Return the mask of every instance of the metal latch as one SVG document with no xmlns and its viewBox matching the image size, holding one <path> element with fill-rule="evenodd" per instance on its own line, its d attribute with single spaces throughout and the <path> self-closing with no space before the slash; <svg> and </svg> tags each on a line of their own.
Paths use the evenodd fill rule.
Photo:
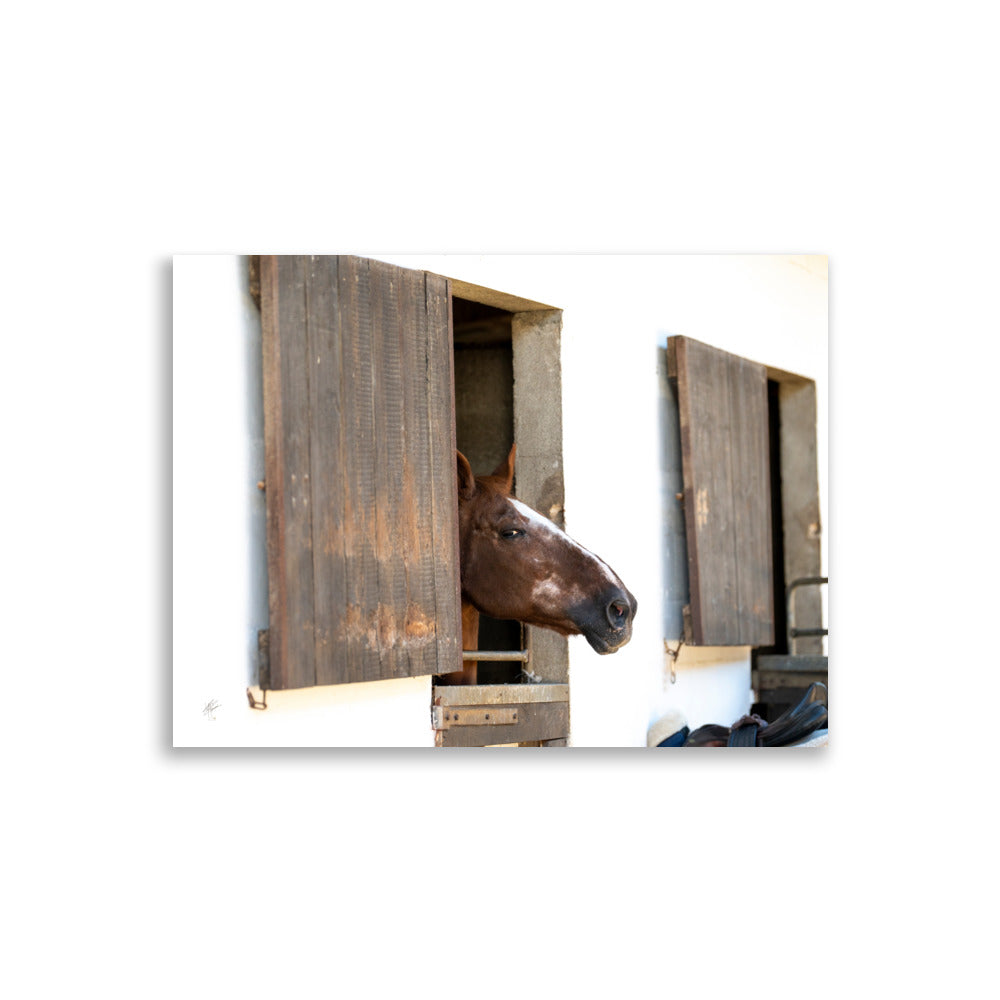
<svg viewBox="0 0 1000 1000">
<path fill-rule="evenodd" d="M 457 726 L 510 725 L 518 722 L 518 709 L 511 707 L 473 707 L 451 706 L 432 706 L 432 724 L 434 730 L 443 730 Z"/>
</svg>

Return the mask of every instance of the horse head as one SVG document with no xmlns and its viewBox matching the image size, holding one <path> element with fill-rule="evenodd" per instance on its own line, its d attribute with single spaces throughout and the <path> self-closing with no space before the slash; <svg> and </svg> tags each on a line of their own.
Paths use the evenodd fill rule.
<svg viewBox="0 0 1000 1000">
<path fill-rule="evenodd" d="M 511 496 L 516 446 L 490 477 L 475 477 L 465 456 L 457 452 L 459 505 L 460 567 L 463 604 L 494 618 L 517 620 L 565 635 L 582 634 L 599 654 L 614 653 L 630 640 L 637 602 L 611 568 L 598 557 L 578 544 L 550 520 Z"/>
</svg>

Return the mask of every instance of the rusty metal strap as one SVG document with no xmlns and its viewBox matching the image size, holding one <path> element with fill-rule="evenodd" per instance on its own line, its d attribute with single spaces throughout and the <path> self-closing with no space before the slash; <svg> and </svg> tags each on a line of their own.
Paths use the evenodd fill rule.
<svg viewBox="0 0 1000 1000">
<path fill-rule="evenodd" d="M 432 712 L 433 726 L 434 730 L 443 730 L 458 726 L 511 725 L 518 723 L 518 708 L 509 706 L 498 707 L 494 706 L 434 706 Z"/>
</svg>

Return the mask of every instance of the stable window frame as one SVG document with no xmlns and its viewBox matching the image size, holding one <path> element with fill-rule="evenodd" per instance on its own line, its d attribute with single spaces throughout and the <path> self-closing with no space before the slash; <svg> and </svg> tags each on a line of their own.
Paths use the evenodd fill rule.
<svg viewBox="0 0 1000 1000">
<path fill-rule="evenodd" d="M 667 580 L 673 598 L 686 589 L 687 597 L 680 629 L 665 626 L 665 639 L 680 639 L 691 645 L 719 646 L 736 645 L 760 649 L 780 648 L 783 641 L 783 582 L 821 575 L 819 490 L 817 468 L 817 401 L 815 380 L 745 358 L 683 336 L 671 336 L 665 350 L 665 424 L 677 422 L 667 449 L 674 449 L 672 477 L 682 485 L 674 498 L 682 512 L 681 522 L 673 521 L 664 545 L 673 558 L 686 551 L 687 578 Z M 756 510 L 761 520 L 753 527 L 758 536 L 768 538 L 768 552 L 772 560 L 766 580 L 760 570 L 756 598 L 769 604 L 770 635 L 760 627 L 750 633 L 705 627 L 691 593 L 692 577 L 703 591 L 732 589 L 735 581 L 712 576 L 692 542 L 693 529 L 706 523 L 704 486 L 693 478 L 687 459 L 692 438 L 691 413 L 690 398 L 707 387 L 687 384 L 683 400 L 679 383 L 678 352 L 689 348 L 730 364 L 734 379 L 744 372 L 766 399 L 762 417 L 759 398 L 754 403 L 756 461 L 765 455 L 767 466 L 760 492 L 767 502 Z M 727 403 L 717 425 L 712 407 L 702 398 L 697 419 L 705 423 L 697 429 L 703 440 L 716 435 L 715 460 L 732 463 L 731 449 L 737 446 L 736 429 L 727 423 L 740 413 Z M 801 594 L 796 609 L 800 619 L 819 622 L 823 616 L 818 592 Z M 729 565 L 739 565 L 740 559 L 759 559 L 760 553 L 741 552 L 741 532 L 733 533 Z M 772 454 L 772 423 L 775 419 L 779 449 Z M 818 651 L 819 639 L 811 639 L 807 651 Z"/>
<path fill-rule="evenodd" d="M 563 310 L 542 303 L 451 278 L 451 296 L 510 312 L 514 387 L 514 440 L 518 447 L 515 468 L 515 495 L 562 527 L 566 526 L 563 463 L 561 344 Z M 554 747 L 567 746 L 570 726 L 568 640 L 552 631 L 525 624 L 521 655 L 525 657 L 521 683 L 457 686 L 435 685 L 432 690 L 432 712 L 436 747 L 508 745 Z M 488 660 L 493 656 L 510 657 L 509 652 L 482 650 L 468 654 L 468 659 Z"/>
</svg>

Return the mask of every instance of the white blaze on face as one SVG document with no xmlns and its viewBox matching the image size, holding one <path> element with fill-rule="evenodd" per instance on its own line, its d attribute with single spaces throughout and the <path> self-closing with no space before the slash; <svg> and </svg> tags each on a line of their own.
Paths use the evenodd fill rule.
<svg viewBox="0 0 1000 1000">
<path fill-rule="evenodd" d="M 531 598 L 533 606 L 548 614 L 558 615 L 564 606 L 576 604 L 584 597 L 583 591 L 575 583 L 568 587 L 551 576 L 538 582 L 532 587 Z"/>
<path fill-rule="evenodd" d="M 605 578 L 608 587 L 624 588 L 618 577 L 605 562 L 571 538 L 554 523 L 520 501 L 510 497 L 510 502 L 521 516 L 527 520 L 532 531 L 552 536 L 586 556 Z M 574 603 L 585 596 L 578 584 L 572 581 L 561 581 L 551 576 L 533 585 L 532 599 L 543 606 L 563 606 Z"/>
</svg>

